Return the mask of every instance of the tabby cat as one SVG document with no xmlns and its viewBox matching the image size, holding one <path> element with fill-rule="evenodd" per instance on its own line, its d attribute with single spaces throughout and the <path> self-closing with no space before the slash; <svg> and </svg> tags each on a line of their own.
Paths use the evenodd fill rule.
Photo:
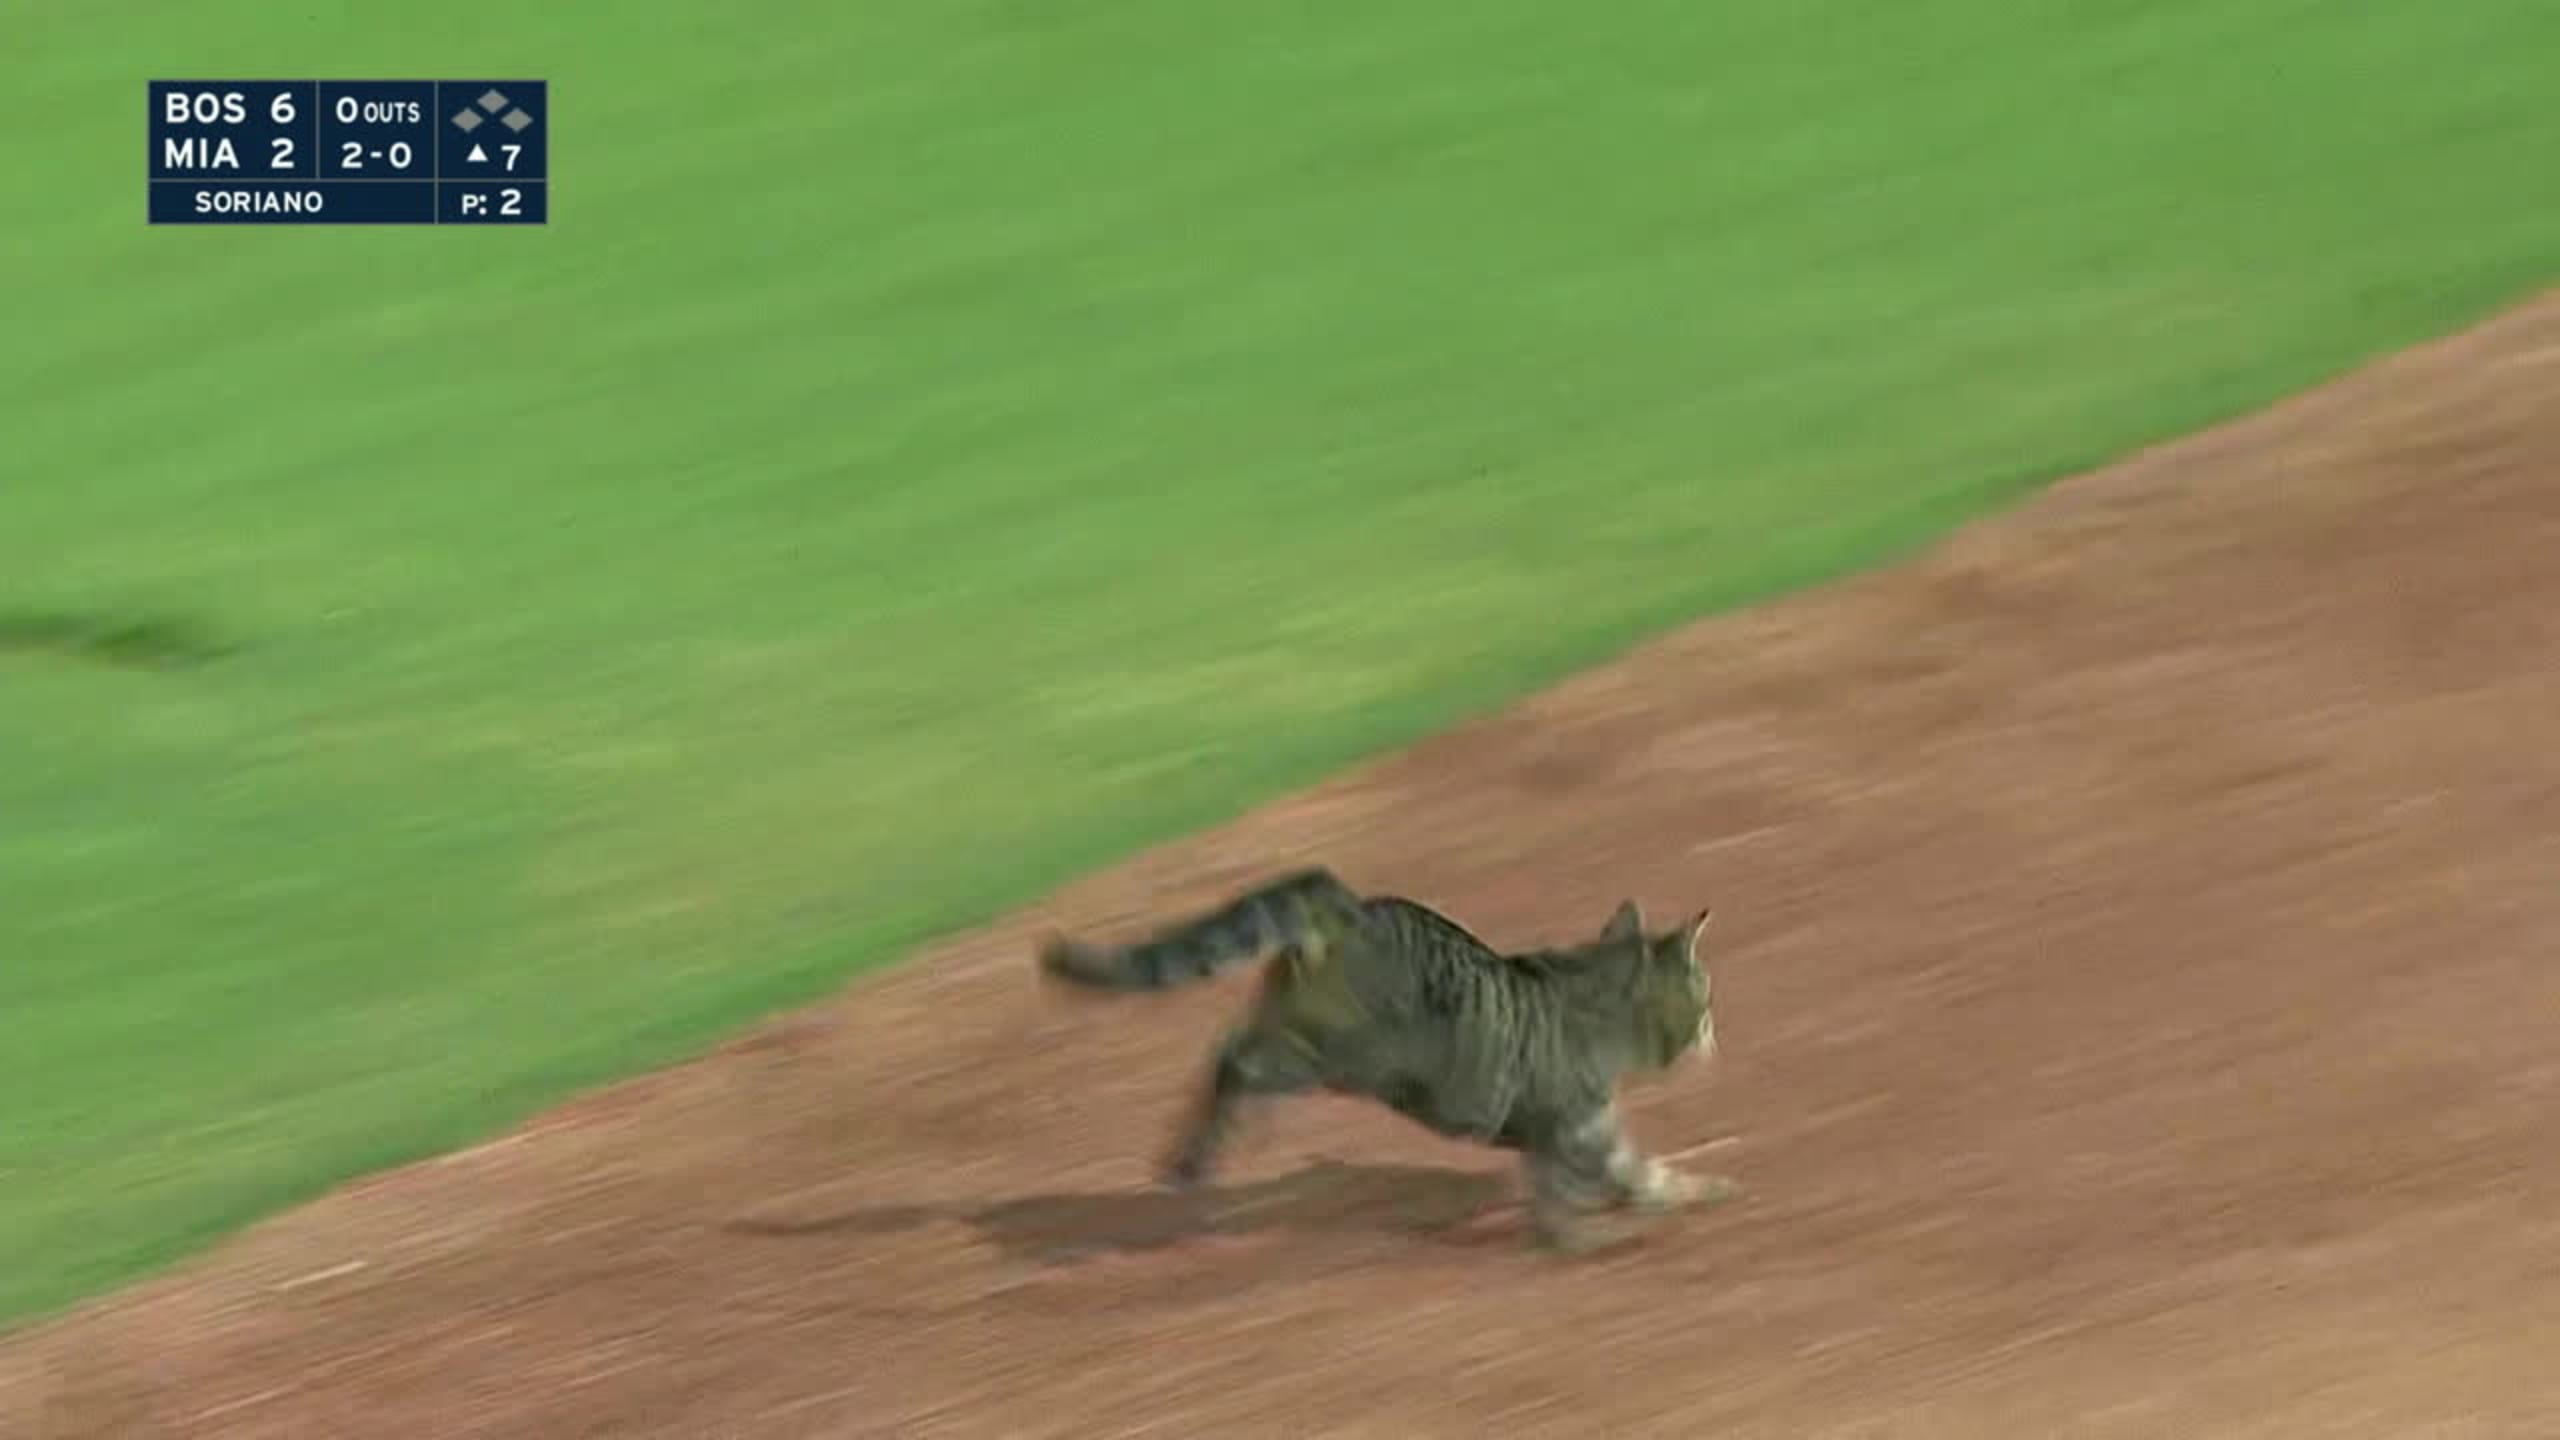
<svg viewBox="0 0 2560 1440">
<path fill-rule="evenodd" d="M 1258 999 L 1224 1039 L 1166 1167 L 1166 1184 L 1185 1189 L 1205 1179 L 1242 1106 L 1260 1097 L 1324 1090 L 1373 1098 L 1438 1133 L 1519 1152 L 1528 1180 L 1535 1239 L 1570 1253 L 1628 1237 L 1628 1227 L 1600 1213 L 1618 1205 L 1653 1214 L 1730 1194 L 1726 1180 L 1685 1174 L 1637 1150 L 1622 1128 L 1615 1093 L 1621 1079 L 1715 1050 L 1709 976 L 1701 949 L 1708 910 L 1668 933 L 1649 933 L 1633 900 L 1621 904 L 1594 941 L 1557 950 L 1502 954 L 1438 911 L 1399 897 L 1359 895 L 1326 869 L 1293 874 L 1134 945 L 1106 948 L 1055 937 L 1040 952 L 1041 969 L 1054 980 L 1104 990 L 1158 990 L 1204 978 L 1229 965 L 1262 961 Z"/>
</svg>

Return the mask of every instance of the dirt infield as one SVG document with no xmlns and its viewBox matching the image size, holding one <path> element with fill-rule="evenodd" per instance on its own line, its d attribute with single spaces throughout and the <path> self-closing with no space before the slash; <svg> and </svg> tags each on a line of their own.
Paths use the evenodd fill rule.
<svg viewBox="0 0 2560 1440">
<path fill-rule="evenodd" d="M 1490 720 L 1115 872 L 696 1064 L 603 1093 L 498 1144 L 358 1186 L 245 1236 L 183 1273 L 0 1344 L 0 1433 L 13 1437 L 1201 1437 L 2560 1437 L 2560 299 L 2363 373 L 2280 411 L 2071 484 L 1900 569 L 1690 629 Z M 1343 1101 L 1300 1101 L 1244 1136 L 1223 1192 L 1179 1202 L 1141 1188 L 1235 985 L 1157 1000 L 1073 1001 L 1030 982 L 1028 938 L 1052 922 L 1110 931 L 1307 859 L 1450 907 L 1501 941 L 1589 932 L 1624 893 L 1662 912 L 1707 897 L 1719 906 L 1721 1060 L 1638 1092 L 1638 1133 L 1744 1184 L 1740 1201 L 1666 1223 L 1644 1247 L 1578 1263 L 1528 1254 L 1506 1165 Z"/>
</svg>

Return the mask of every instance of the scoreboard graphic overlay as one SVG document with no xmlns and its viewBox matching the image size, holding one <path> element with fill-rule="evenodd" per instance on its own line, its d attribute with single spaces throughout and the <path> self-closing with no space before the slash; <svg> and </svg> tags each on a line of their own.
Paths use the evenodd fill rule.
<svg viewBox="0 0 2560 1440">
<path fill-rule="evenodd" d="M 548 223 L 549 94 L 546 80 L 150 81 L 149 223 L 156 224 L 359 224 L 536 225 Z"/>
</svg>

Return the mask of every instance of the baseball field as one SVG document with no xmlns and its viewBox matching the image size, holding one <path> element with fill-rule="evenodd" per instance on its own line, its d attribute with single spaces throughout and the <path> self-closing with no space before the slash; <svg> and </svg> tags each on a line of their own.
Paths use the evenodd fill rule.
<svg viewBox="0 0 2560 1440">
<path fill-rule="evenodd" d="M 2560 17 L 2520 0 L 2440 8 L 2076 0 L 1628 4 L 1583 21 L 1510 0 L 1212 8 L 937 2 L 435 13 L 200 0 L 37 13 L 16 62 L 10 325 L 0 373 L 0 1434 L 52 1436 L 1633 1435 L 2538 1435 L 2559 1429 L 2560 1157 L 2549 1144 L 2560 983 L 2560 309 L 2531 297 L 2560 273 Z M 1317 861 L 1526 945 L 1590 931 L 1619 899 L 1718 905 L 1721 1058 L 1634 1101 L 1640 1131 L 1740 1181 L 1744 1199 L 1588 1265 L 1529 1256 L 1502 1163 L 1335 1101 L 1275 1112 L 1212 1196 L 1148 1195 L 1148 1165 L 1233 991 L 1071 1006 L 1029 983 L 1028 938 L 1051 923 L 1121 933 L 1280 868 Z M 553 222 L 517 230 L 146 229 L 140 144 L 149 78 L 549 78 Z"/>
</svg>

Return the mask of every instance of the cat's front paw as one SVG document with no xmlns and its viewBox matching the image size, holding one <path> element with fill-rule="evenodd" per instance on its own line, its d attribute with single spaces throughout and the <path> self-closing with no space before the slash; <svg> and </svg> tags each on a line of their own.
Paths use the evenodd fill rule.
<svg viewBox="0 0 2560 1440">
<path fill-rule="evenodd" d="M 1739 1194 L 1739 1186 L 1727 1177 L 1710 1174 L 1693 1174 L 1657 1164 L 1631 1198 L 1633 1205 L 1641 1211 L 1656 1214 L 1719 1203 Z"/>
</svg>

